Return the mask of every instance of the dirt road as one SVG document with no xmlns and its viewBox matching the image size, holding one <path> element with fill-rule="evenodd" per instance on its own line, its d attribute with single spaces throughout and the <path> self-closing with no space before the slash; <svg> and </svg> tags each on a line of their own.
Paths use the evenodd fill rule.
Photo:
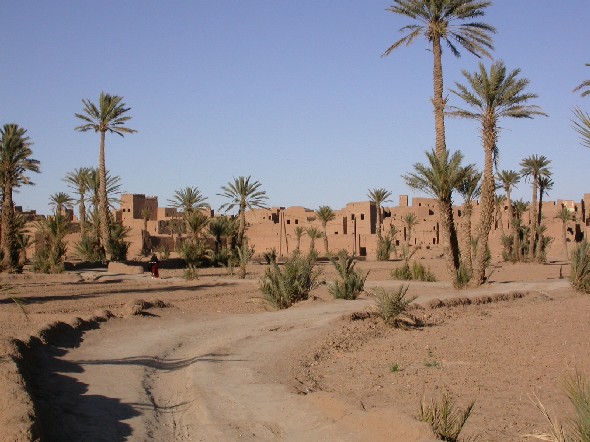
<svg viewBox="0 0 590 442">
<path fill-rule="evenodd" d="M 169 441 L 226 440 L 284 440 L 295 441 L 328 440 L 432 440 L 427 427 L 389 408 L 365 412 L 360 404 L 353 408 L 329 394 L 290 391 L 269 373 L 268 367 L 289 357 L 289 349 L 315 334 L 340 315 L 367 308 L 369 300 L 357 300 L 304 305 L 284 311 L 247 315 L 187 316 L 182 318 L 162 312 L 162 317 L 111 321 L 100 329 L 86 332 L 80 346 L 71 349 L 57 348 L 43 355 L 47 378 L 39 378 L 45 392 L 40 414 L 48 438 L 54 441 L 105 440 Z"/>
</svg>

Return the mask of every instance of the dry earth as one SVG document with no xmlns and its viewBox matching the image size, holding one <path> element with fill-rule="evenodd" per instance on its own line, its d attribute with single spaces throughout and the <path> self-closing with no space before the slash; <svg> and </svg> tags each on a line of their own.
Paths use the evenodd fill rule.
<svg viewBox="0 0 590 442">
<path fill-rule="evenodd" d="M 18 306 L 8 299 L 0 300 L 0 337 L 26 340 L 49 322 L 90 317 L 98 310 L 110 309 L 117 318 L 77 330 L 66 330 L 49 345 L 36 346 L 25 368 L 44 439 L 54 441 L 102 440 L 106 441 L 261 440 L 367 440 L 426 441 L 434 439 L 425 425 L 414 420 L 421 400 L 449 391 L 461 406 L 476 399 L 476 408 L 465 429 L 466 435 L 479 434 L 483 441 L 526 441 L 525 434 L 545 429 L 544 420 L 529 399 L 534 393 L 561 417 L 571 412 L 562 388 L 563 377 L 577 369 L 590 374 L 589 316 L 590 297 L 572 292 L 567 282 L 568 265 L 497 265 L 489 283 L 477 290 L 453 291 L 446 281 L 441 260 L 425 260 L 442 283 L 411 283 L 409 291 L 425 309 L 417 311 L 427 326 L 406 330 L 388 328 L 372 312 L 373 300 L 369 294 L 356 301 L 332 301 L 325 286 L 314 291 L 314 299 L 280 312 L 268 311 L 256 286 L 265 266 L 253 265 L 245 282 L 228 277 L 222 269 L 201 270 L 199 281 L 183 281 L 180 271 L 163 271 L 162 280 L 90 270 L 54 276 L 32 275 L 2 275 L 2 281 L 12 286 L 13 293 L 26 301 L 27 320 Z M 7 394 L 0 396 L 0 440 L 10 440 L 26 418 L 13 419 L 21 410 Z M 390 270 L 400 263 L 360 262 L 357 267 L 370 271 L 367 287 L 397 287 L 400 283 L 389 279 Z M 499 293 L 520 293 L 521 298 L 486 304 L 431 308 L 433 299 L 490 297 Z M 131 316 L 127 302 L 138 299 L 157 304 L 158 299 L 168 304 L 167 308 L 149 308 L 144 316 Z M 325 280 L 335 278 L 330 265 L 323 265 Z M 352 312 L 370 312 L 361 319 L 351 320 Z M 11 378 L 2 378 L 4 391 L 10 391 Z"/>
</svg>

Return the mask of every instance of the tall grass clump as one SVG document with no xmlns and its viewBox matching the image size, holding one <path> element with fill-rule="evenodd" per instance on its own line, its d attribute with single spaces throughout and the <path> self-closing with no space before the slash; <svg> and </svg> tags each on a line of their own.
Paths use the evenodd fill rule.
<svg viewBox="0 0 590 442">
<path fill-rule="evenodd" d="M 317 255 L 313 253 L 303 256 L 299 252 L 295 252 L 285 263 L 281 269 L 276 262 L 266 269 L 265 275 L 261 282 L 260 287 L 265 299 L 276 308 L 282 309 L 287 308 L 296 302 L 303 300 L 308 299 L 309 293 L 321 283 L 319 278 L 321 274 L 321 270 L 315 268 Z"/>
<path fill-rule="evenodd" d="M 396 268 L 392 270 L 391 274 L 391 278 L 397 280 L 411 280 L 427 282 L 435 282 L 436 278 L 434 274 L 422 264 L 420 262 L 414 261 L 411 267 L 408 262 L 404 262 L 401 267 Z"/>
<path fill-rule="evenodd" d="M 329 285 L 328 289 L 334 298 L 352 300 L 357 299 L 358 295 L 364 290 L 364 285 L 367 278 L 368 274 L 360 270 L 355 270 L 355 262 L 353 257 L 348 255 L 344 250 L 344 253 L 339 253 L 337 259 L 331 258 L 331 261 L 338 273 L 339 278 L 340 279 Z"/>
<path fill-rule="evenodd" d="M 383 319 L 386 323 L 391 325 L 396 328 L 403 324 L 404 319 L 416 320 L 413 316 L 408 313 L 409 306 L 418 296 L 406 297 L 406 294 L 409 287 L 408 285 L 402 285 L 395 290 L 387 290 L 380 287 L 375 290 L 374 294 L 376 298 L 376 304 L 377 312 Z"/>
<path fill-rule="evenodd" d="M 443 441 L 453 442 L 475 440 L 477 438 L 459 439 L 459 436 L 475 405 L 475 401 L 473 401 L 463 410 L 457 407 L 456 402 L 447 392 L 443 392 L 439 399 L 433 399 L 428 403 L 423 399 L 421 403 L 418 417 L 420 421 L 428 423 L 437 437 Z"/>
<path fill-rule="evenodd" d="M 548 432 L 544 433 L 526 435 L 542 440 L 556 442 L 590 442 L 590 382 L 577 370 L 574 374 L 569 376 L 565 379 L 564 388 L 568 398 L 574 407 L 574 416 L 569 418 L 564 426 L 549 413 L 539 399 L 535 396 L 536 402 L 533 402 L 546 419 L 549 425 Z"/>
<path fill-rule="evenodd" d="M 577 290 L 585 293 L 590 294 L 590 243 L 585 239 L 573 250 L 571 257 L 571 271 L 570 278 L 572 286 Z"/>
</svg>

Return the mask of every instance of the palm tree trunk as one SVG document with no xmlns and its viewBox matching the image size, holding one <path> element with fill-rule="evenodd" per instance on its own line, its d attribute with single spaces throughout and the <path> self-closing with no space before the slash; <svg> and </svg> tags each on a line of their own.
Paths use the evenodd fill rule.
<svg viewBox="0 0 590 442">
<path fill-rule="evenodd" d="M 529 216 L 530 220 L 530 229 L 529 246 L 528 257 L 529 261 L 533 261 L 535 254 L 535 248 L 537 233 L 537 194 L 538 190 L 537 183 L 537 176 L 533 176 L 533 195 L 531 207 Z"/>
<path fill-rule="evenodd" d="M 472 203 L 470 202 L 464 204 L 463 209 L 464 222 L 463 225 L 463 238 L 461 250 L 461 260 L 471 274 L 472 270 L 472 255 L 471 251 L 472 247 L 471 223 L 472 211 Z"/>
<path fill-rule="evenodd" d="M 569 256 L 567 244 L 567 221 L 563 219 L 562 224 L 562 239 L 564 251 L 564 256 L 565 260 L 569 260 Z"/>
<path fill-rule="evenodd" d="M 12 188 L 9 177 L 5 177 L 3 185 L 3 195 L 1 221 L 1 235 L 0 239 L 4 256 L 3 257 L 2 266 L 12 272 L 12 260 L 11 258 L 13 254 L 15 237 L 14 239 L 13 225 L 14 211 L 12 196 Z"/>
<path fill-rule="evenodd" d="M 438 200 L 439 212 L 439 218 L 443 253 L 445 257 L 447 269 L 454 287 L 457 287 L 457 271 L 459 267 L 459 251 L 457 235 L 453 218 L 453 211 L 451 201 Z"/>
<path fill-rule="evenodd" d="M 325 251 L 326 256 L 330 255 L 329 254 L 328 242 L 327 231 L 325 224 L 324 226 L 324 231 L 323 240 Z"/>
<path fill-rule="evenodd" d="M 540 226 L 542 221 L 542 212 L 543 196 L 544 190 L 543 188 L 539 188 L 539 198 L 538 207 L 537 222 L 537 226 Z M 541 238 L 538 238 L 538 239 L 535 244 L 535 258 L 540 261 L 541 255 Z"/>
<path fill-rule="evenodd" d="M 105 132 L 101 130 L 100 135 L 99 169 L 99 207 L 100 229 L 100 241 L 102 246 L 106 253 L 107 259 L 111 259 L 110 240 L 110 232 L 108 208 L 108 199 L 106 187 L 106 176 L 105 153 Z"/>
<path fill-rule="evenodd" d="M 85 235 L 86 231 L 86 211 L 84 199 L 84 195 L 80 196 L 79 204 L 80 224 L 81 235 L 82 239 Z"/>
<path fill-rule="evenodd" d="M 512 237 L 512 251 L 511 255 L 515 258 L 511 258 L 516 260 L 518 256 L 516 247 L 517 243 L 517 237 L 518 233 L 516 228 L 516 224 L 514 221 L 514 213 L 512 205 L 511 197 L 511 193 L 509 189 L 506 192 L 506 196 L 508 208 L 509 229 L 509 233 Z"/>
<path fill-rule="evenodd" d="M 497 133 L 495 121 L 491 116 L 488 121 L 484 121 L 482 132 L 485 158 L 484 162 L 483 179 L 481 197 L 480 218 L 474 267 L 471 282 L 471 286 L 478 286 L 485 282 L 486 258 L 488 247 L 489 234 L 491 229 L 492 222 L 495 205 L 495 181 L 493 173 L 493 153 L 497 138 Z"/>
<path fill-rule="evenodd" d="M 439 37 L 435 37 L 432 42 L 433 48 L 434 63 L 433 72 L 434 94 L 432 101 L 434 106 L 435 120 L 435 144 L 437 156 L 440 158 L 441 154 L 446 151 L 446 138 L 445 133 L 444 110 L 446 102 L 443 98 L 443 92 L 444 88 L 443 83 L 442 54 L 442 50 Z"/>
<path fill-rule="evenodd" d="M 377 214 L 377 224 L 376 229 L 377 239 L 380 241 L 382 237 L 382 219 L 381 208 L 380 204 L 376 204 Z"/>
<path fill-rule="evenodd" d="M 241 205 L 240 208 L 240 222 L 238 232 L 237 245 L 240 249 L 242 247 L 244 235 L 245 235 L 246 225 L 246 219 L 245 212 L 246 208 L 245 205 Z"/>
</svg>

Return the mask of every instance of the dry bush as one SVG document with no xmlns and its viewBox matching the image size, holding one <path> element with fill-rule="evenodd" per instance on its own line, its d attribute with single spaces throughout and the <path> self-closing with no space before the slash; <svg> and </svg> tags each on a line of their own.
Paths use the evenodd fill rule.
<svg viewBox="0 0 590 442">
<path fill-rule="evenodd" d="M 428 403 L 423 399 L 421 403 L 418 417 L 420 421 L 428 423 L 437 437 L 444 441 L 455 442 L 462 440 L 465 441 L 473 441 L 477 440 L 477 436 L 466 439 L 459 439 L 459 436 L 475 405 L 475 401 L 473 401 L 463 410 L 457 407 L 455 399 L 451 398 L 448 392 L 443 392 L 439 400 L 433 399 Z"/>
<path fill-rule="evenodd" d="M 395 327 L 399 327 L 409 320 L 415 323 L 417 322 L 416 318 L 409 313 L 410 305 L 417 297 L 417 296 L 406 298 L 406 294 L 409 287 L 408 285 L 402 285 L 396 290 L 387 290 L 380 287 L 376 288 L 374 293 L 377 303 L 376 305 L 378 314 L 382 317 L 385 322 Z"/>
</svg>

